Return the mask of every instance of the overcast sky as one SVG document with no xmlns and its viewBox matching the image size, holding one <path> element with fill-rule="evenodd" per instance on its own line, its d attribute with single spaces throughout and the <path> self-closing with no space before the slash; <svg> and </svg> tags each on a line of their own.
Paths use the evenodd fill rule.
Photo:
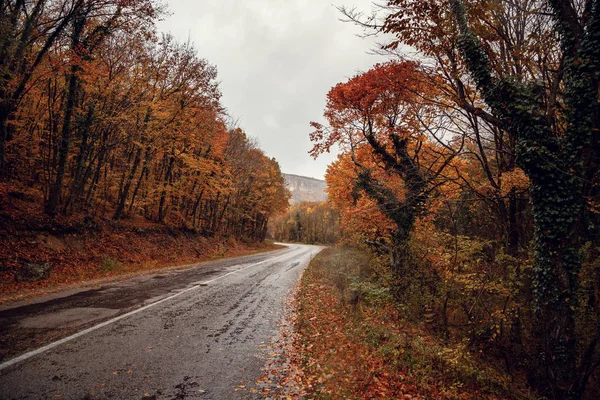
<svg viewBox="0 0 600 400">
<path fill-rule="evenodd" d="M 384 59 L 367 53 L 375 46 L 375 40 L 356 37 L 362 31 L 352 24 L 339 21 L 340 15 L 335 6 L 354 6 L 366 12 L 371 11 L 371 0 L 167 0 L 172 15 L 158 26 L 162 31 L 169 32 L 182 42 L 191 39 L 202 58 L 217 66 L 223 95 L 222 102 L 232 117 L 239 120 L 239 126 L 251 136 L 257 138 L 260 146 L 268 156 L 278 159 L 283 172 L 319 178 L 323 178 L 327 165 L 335 159 L 334 155 L 324 155 L 315 161 L 306 153 L 312 148 L 308 135 L 311 130 L 309 124 L 311 120 L 323 122 L 322 116 L 327 92 L 334 85 L 351 77 Z"/>
</svg>

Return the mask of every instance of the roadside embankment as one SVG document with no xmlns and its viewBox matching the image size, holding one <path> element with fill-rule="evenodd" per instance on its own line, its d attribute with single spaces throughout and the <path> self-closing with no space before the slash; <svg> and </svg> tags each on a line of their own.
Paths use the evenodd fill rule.
<svg viewBox="0 0 600 400">
<path fill-rule="evenodd" d="M 522 399 L 533 398 L 516 382 L 512 382 L 502 368 L 481 359 L 469 349 L 467 343 L 446 341 L 438 337 L 422 323 L 407 321 L 387 287 L 373 280 L 377 262 L 362 252 L 349 248 L 333 247 L 325 250 L 315 257 L 303 275 L 295 302 L 293 354 L 287 354 L 288 359 L 294 360 L 297 365 L 294 376 L 296 391 L 309 398 L 322 399 L 376 398 L 413 399 Z"/>
<path fill-rule="evenodd" d="M 98 219 L 82 216 L 74 216 L 52 220 L 40 213 L 0 213 L 0 303 L 48 293 L 69 287 L 87 284 L 94 280 L 113 280 L 163 268 L 233 256 L 245 255 L 280 248 L 272 243 L 253 243 L 215 236 L 211 237 L 195 232 L 140 220 L 124 220 L 116 222 L 108 219 Z"/>
</svg>

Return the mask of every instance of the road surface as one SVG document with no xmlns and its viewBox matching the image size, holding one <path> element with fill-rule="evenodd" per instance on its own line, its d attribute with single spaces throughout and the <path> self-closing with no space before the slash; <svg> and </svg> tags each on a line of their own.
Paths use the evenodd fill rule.
<svg viewBox="0 0 600 400">
<path fill-rule="evenodd" d="M 248 388 L 260 375 L 264 362 L 258 355 L 276 334 L 284 303 L 308 261 L 323 248 L 315 246 L 291 245 L 285 250 L 201 264 L 185 269 L 134 278 L 127 281 L 47 299 L 39 303 L 0 310 L 0 399 L 197 399 L 226 399 L 257 398 L 256 394 L 240 388 L 242 384 Z"/>
</svg>

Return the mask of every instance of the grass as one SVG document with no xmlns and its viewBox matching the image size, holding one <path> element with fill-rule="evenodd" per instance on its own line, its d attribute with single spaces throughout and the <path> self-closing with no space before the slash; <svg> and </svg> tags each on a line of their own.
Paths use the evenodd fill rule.
<svg viewBox="0 0 600 400">
<path fill-rule="evenodd" d="M 118 267 L 120 263 L 115 259 L 109 256 L 105 255 L 104 254 L 101 258 L 102 273 L 103 272 L 109 272 L 113 271 Z"/>
</svg>

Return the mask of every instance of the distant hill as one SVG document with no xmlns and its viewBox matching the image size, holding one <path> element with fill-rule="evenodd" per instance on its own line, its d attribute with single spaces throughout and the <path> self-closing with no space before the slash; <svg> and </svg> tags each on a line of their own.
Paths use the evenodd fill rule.
<svg viewBox="0 0 600 400">
<path fill-rule="evenodd" d="M 293 195 L 290 201 L 293 204 L 299 203 L 304 201 L 317 202 L 321 202 L 327 200 L 327 195 L 325 191 L 326 187 L 325 181 L 313 178 L 291 174 L 285 174 L 284 172 L 283 176 L 286 182 L 287 187 Z"/>
</svg>

